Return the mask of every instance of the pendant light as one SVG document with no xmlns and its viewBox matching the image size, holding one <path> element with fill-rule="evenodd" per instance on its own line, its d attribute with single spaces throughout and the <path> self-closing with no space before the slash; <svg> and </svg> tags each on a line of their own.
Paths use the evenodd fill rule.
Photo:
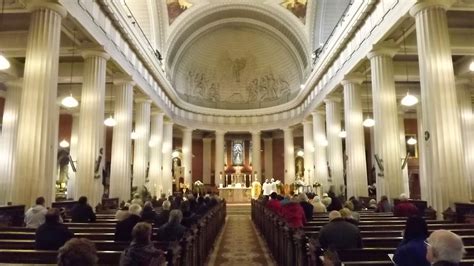
<svg viewBox="0 0 474 266">
<path fill-rule="evenodd" d="M 69 88 L 70 92 L 69 96 L 64 97 L 61 101 L 61 105 L 67 108 L 74 108 L 78 106 L 79 104 L 79 102 L 73 97 L 72 92 L 72 86 L 73 80 L 72 82 L 73 77 L 74 63 L 74 59 L 72 59 L 71 62 L 70 75 L 70 79 Z M 76 32 L 74 29 L 73 34 L 73 40 L 72 57 L 74 58 L 75 53 L 76 37 Z"/>
<path fill-rule="evenodd" d="M 132 140 L 136 140 L 138 137 L 138 135 L 135 131 L 134 129 L 131 133 L 131 138 Z"/>
<path fill-rule="evenodd" d="M 347 134 L 345 130 L 343 128 L 338 134 L 339 137 L 342 138 L 346 138 Z"/>
<path fill-rule="evenodd" d="M 59 143 L 59 146 L 62 148 L 68 148 L 70 145 L 68 141 L 64 139 Z"/>
<path fill-rule="evenodd" d="M 110 114 L 108 118 L 104 120 L 104 125 L 108 127 L 114 127 L 117 123 L 112 114 Z M 113 74 L 112 77 L 112 84 L 114 83 L 113 78 Z"/>
<path fill-rule="evenodd" d="M 363 126 L 366 127 L 373 127 L 375 124 L 375 120 L 371 118 L 370 114 L 367 114 L 367 116 L 365 120 L 363 122 Z M 365 76 L 366 82 L 367 96 L 369 92 L 369 90 L 368 79 L 367 72 Z M 369 109 L 369 104 L 367 101 L 367 109 Z"/>
<path fill-rule="evenodd" d="M 9 60 L 1 53 L 0 54 L 0 70 L 4 70 L 9 69 L 11 65 L 10 64 Z M 3 25 L 4 13 L 5 0 L 2 0 L 1 15 L 1 20 L 0 25 L 1 23 L 0 29 L 4 30 L 3 29 Z"/>
<path fill-rule="evenodd" d="M 407 94 L 403 97 L 401 101 L 401 105 L 409 107 L 413 106 L 418 103 L 418 98 L 414 96 L 409 93 L 409 88 L 408 89 Z M 403 29 L 403 36 L 404 53 L 405 57 L 407 56 L 406 45 L 406 41 L 405 30 Z M 408 63 L 405 61 L 406 82 L 408 86 L 409 86 Z"/>
<path fill-rule="evenodd" d="M 409 145 L 413 145 L 417 144 L 417 140 L 413 137 L 410 137 L 407 141 L 408 146 Z"/>
</svg>

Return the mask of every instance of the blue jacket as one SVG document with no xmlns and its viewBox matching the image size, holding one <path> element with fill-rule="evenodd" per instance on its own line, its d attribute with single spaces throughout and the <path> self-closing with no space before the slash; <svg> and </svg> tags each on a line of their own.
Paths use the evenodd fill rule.
<svg viewBox="0 0 474 266">
<path fill-rule="evenodd" d="M 426 255 L 427 249 L 424 243 L 425 239 L 422 238 L 418 239 L 413 239 L 409 241 L 403 240 L 398 247 L 394 255 L 393 259 L 397 266 L 410 266 L 414 265 L 421 266 L 430 266 L 430 263 L 426 259 Z"/>
</svg>

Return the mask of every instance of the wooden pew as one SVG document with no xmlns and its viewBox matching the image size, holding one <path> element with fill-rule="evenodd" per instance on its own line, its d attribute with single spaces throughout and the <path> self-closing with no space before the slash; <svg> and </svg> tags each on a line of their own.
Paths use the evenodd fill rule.
<svg viewBox="0 0 474 266">
<path fill-rule="evenodd" d="M 0 206 L 0 227 L 7 226 L 23 226 L 24 223 L 25 205 L 13 205 L 11 206 Z"/>
<path fill-rule="evenodd" d="M 57 264 L 57 251 L 26 250 L 10 250 L 0 249 L 0 263 L 11 263 L 34 264 Z M 101 265 L 118 265 L 120 259 L 121 251 L 98 251 L 97 254 L 99 259 L 98 263 Z"/>
<path fill-rule="evenodd" d="M 52 208 L 56 208 L 60 209 L 64 207 L 66 216 L 70 217 L 71 216 L 70 213 L 71 209 L 79 202 L 75 201 L 59 201 L 57 202 L 52 202 Z"/>
<path fill-rule="evenodd" d="M 474 203 L 461 203 L 457 202 L 456 204 L 455 202 L 456 221 L 456 222 L 461 223 L 465 222 L 466 220 L 466 216 L 472 216 L 473 213 L 474 215 Z M 472 222 L 470 218 L 468 222 Z"/>
</svg>

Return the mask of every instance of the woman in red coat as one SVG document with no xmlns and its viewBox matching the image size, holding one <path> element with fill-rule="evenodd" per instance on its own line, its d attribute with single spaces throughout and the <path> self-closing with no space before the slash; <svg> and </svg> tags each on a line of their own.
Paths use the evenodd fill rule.
<svg viewBox="0 0 474 266">
<path fill-rule="evenodd" d="M 306 223 L 305 213 L 298 200 L 295 196 L 294 198 L 292 198 L 290 202 L 282 206 L 281 211 L 281 215 L 288 224 L 288 226 L 294 228 L 298 228 L 303 227 L 304 223 Z"/>
</svg>

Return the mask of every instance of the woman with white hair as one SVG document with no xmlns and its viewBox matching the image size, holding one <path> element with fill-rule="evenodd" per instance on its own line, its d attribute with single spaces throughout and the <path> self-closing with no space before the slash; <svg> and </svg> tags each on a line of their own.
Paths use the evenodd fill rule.
<svg viewBox="0 0 474 266">
<path fill-rule="evenodd" d="M 306 193 L 301 193 L 298 195 L 298 199 L 300 203 L 300 204 L 304 211 L 306 219 L 306 221 L 310 221 L 312 220 L 313 210 L 313 206 L 309 201 L 308 197 L 307 197 Z"/>
<path fill-rule="evenodd" d="M 461 237 L 454 233 L 450 231 L 446 230 L 435 230 L 429 237 L 426 242 L 427 248 L 427 252 L 426 257 L 429 262 L 434 266 L 452 266 L 459 265 L 462 258 L 465 253 L 465 249 Z"/>
<path fill-rule="evenodd" d="M 129 207 L 129 212 L 130 216 L 122 221 L 118 222 L 116 226 L 115 233 L 115 241 L 131 241 L 132 239 L 132 231 L 134 227 L 137 223 L 141 221 L 141 213 L 142 209 L 140 205 L 136 204 L 131 204 Z"/>
<path fill-rule="evenodd" d="M 180 224 L 184 216 L 183 215 L 181 211 L 176 209 L 170 212 L 169 217 L 168 223 L 165 224 L 161 226 L 158 230 L 158 240 L 161 241 L 177 241 L 181 239 L 186 229 L 187 228 Z"/>
<path fill-rule="evenodd" d="M 326 207 L 321 201 L 320 197 L 316 195 L 313 199 L 311 203 L 313 206 L 313 213 L 326 213 L 327 211 Z"/>
</svg>

